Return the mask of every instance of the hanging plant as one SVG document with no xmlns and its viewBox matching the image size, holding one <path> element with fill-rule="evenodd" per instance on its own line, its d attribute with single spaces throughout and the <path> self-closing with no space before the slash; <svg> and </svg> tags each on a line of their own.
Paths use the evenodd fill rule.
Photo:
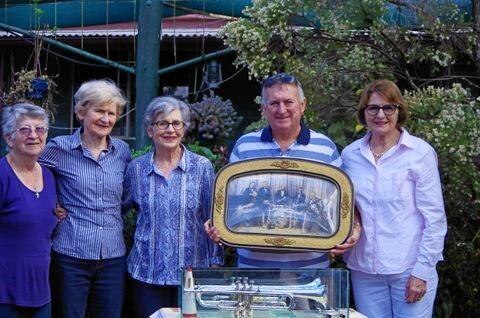
<svg viewBox="0 0 480 318">
<path fill-rule="evenodd" d="M 12 83 L 8 92 L 6 93 L 4 102 L 8 105 L 12 105 L 21 102 L 27 102 L 32 103 L 45 109 L 52 117 L 56 110 L 56 106 L 53 102 L 53 96 L 56 91 L 57 84 L 54 82 L 53 78 L 45 74 L 42 74 L 42 69 L 40 60 L 43 43 L 42 36 L 39 35 L 41 29 L 40 18 L 43 12 L 37 5 L 41 2 L 38 0 L 33 0 L 34 10 L 35 33 L 33 45 L 34 45 L 32 56 L 33 56 L 33 70 L 22 69 L 21 71 L 14 73 Z M 27 63 L 28 66 L 30 60 Z"/>
<path fill-rule="evenodd" d="M 37 71 L 33 70 L 28 71 L 23 69 L 22 70 L 14 74 L 14 80 L 7 93 L 5 99 L 6 104 L 11 105 L 21 102 L 29 102 L 44 108 L 51 116 L 56 112 L 56 106 L 53 102 L 53 94 L 55 93 L 57 85 L 52 78 L 46 75 L 37 75 Z"/>
</svg>

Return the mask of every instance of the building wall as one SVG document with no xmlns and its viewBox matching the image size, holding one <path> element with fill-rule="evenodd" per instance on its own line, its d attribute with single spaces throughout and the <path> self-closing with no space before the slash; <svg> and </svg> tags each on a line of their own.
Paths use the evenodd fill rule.
<svg viewBox="0 0 480 318">
<path fill-rule="evenodd" d="M 133 145 L 135 136 L 135 111 L 128 112 L 135 106 L 135 76 L 100 64 L 57 48 L 51 48 L 52 52 L 43 51 L 41 59 L 42 67 L 47 75 L 54 76 L 58 86 L 54 101 L 59 106 L 49 133 L 49 138 L 59 135 L 71 133 L 79 125 L 73 112 L 73 94 L 83 82 L 91 79 L 110 78 L 116 82 L 126 94 L 129 102 L 126 110 L 128 114 L 120 119 L 114 129 L 113 134 L 124 139 Z M 259 107 L 254 101 L 255 97 L 260 94 L 260 88 L 257 82 L 249 79 L 246 70 L 239 71 L 233 66 L 234 54 L 219 57 L 218 61 L 222 66 L 222 72 L 224 80 L 239 72 L 234 77 L 222 84 L 215 92 L 224 99 L 230 99 L 239 114 L 244 117 L 241 128 L 260 118 Z M 162 40 L 160 60 L 160 68 L 168 66 L 225 48 L 219 39 L 213 38 L 179 38 Z M 6 92 L 12 81 L 12 73 L 20 70 L 25 67 L 31 69 L 33 65 L 32 57 L 33 45 L 21 39 L 0 39 L 0 92 Z M 116 38 L 107 40 L 103 38 L 82 39 L 66 39 L 61 41 L 80 48 L 89 52 L 132 67 L 136 58 L 133 38 Z M 160 82 L 160 96 L 164 86 L 189 86 L 188 102 L 193 102 L 201 100 L 210 91 L 198 92 L 201 88 L 204 64 L 200 63 L 163 75 L 159 78 Z"/>
</svg>

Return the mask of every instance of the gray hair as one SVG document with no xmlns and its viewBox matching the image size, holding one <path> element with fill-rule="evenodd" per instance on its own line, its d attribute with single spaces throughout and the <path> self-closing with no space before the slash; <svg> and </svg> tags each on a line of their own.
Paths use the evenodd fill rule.
<svg viewBox="0 0 480 318">
<path fill-rule="evenodd" d="M 280 85 L 284 84 L 289 85 L 295 85 L 297 89 L 298 99 L 299 97 L 300 102 L 305 102 L 305 97 L 304 92 L 301 84 L 297 78 L 292 75 L 285 73 L 280 73 L 270 76 L 263 80 L 262 85 L 261 97 L 262 105 L 265 106 L 266 104 L 266 90 L 276 85 Z"/>
<path fill-rule="evenodd" d="M 145 112 L 144 119 L 144 125 L 147 129 L 155 120 L 160 114 L 168 114 L 175 110 L 179 110 L 181 112 L 182 120 L 185 124 L 186 130 L 190 125 L 190 110 L 186 103 L 177 99 L 173 97 L 155 97 L 149 104 Z"/>
<path fill-rule="evenodd" d="M 45 110 L 38 106 L 28 103 L 17 103 L 12 106 L 4 107 L 2 114 L 2 121 L 1 123 L 3 134 L 7 135 L 11 135 L 17 128 L 18 123 L 22 120 L 28 118 L 39 119 L 43 120 L 46 127 L 48 128 L 49 122 L 49 118 Z"/>
<path fill-rule="evenodd" d="M 115 103 L 117 110 L 117 118 L 122 113 L 127 102 L 127 101 L 121 89 L 110 79 L 103 79 L 99 80 L 91 80 L 83 83 L 76 92 L 74 96 L 75 100 L 75 113 L 78 117 L 78 112 L 85 112 L 90 107 L 96 105 L 101 105 L 107 103 Z"/>
</svg>

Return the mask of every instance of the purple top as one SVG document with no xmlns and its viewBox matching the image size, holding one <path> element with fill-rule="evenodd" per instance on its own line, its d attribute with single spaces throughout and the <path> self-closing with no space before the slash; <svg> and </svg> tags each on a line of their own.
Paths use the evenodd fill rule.
<svg viewBox="0 0 480 318">
<path fill-rule="evenodd" d="M 42 306 L 50 302 L 50 289 L 48 275 L 50 262 L 51 236 L 58 220 L 54 214 L 56 199 L 55 179 L 48 168 L 42 167 L 44 187 L 37 198 L 35 192 L 27 188 L 17 177 L 4 156 L 0 161 L 0 303 L 31 307 Z"/>
</svg>

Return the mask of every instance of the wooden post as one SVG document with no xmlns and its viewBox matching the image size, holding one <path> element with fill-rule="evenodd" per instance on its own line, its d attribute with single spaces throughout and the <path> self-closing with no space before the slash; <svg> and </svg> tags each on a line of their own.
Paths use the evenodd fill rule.
<svg viewBox="0 0 480 318">
<path fill-rule="evenodd" d="M 146 108 L 149 102 L 158 95 L 159 82 L 157 72 L 159 67 L 160 59 L 161 26 L 162 16 L 162 1 L 154 0 L 141 0 L 140 3 L 138 25 L 138 37 L 136 59 L 136 98 L 135 129 L 135 149 L 141 149 L 147 145 L 148 141 L 143 124 L 143 119 Z"/>
</svg>

